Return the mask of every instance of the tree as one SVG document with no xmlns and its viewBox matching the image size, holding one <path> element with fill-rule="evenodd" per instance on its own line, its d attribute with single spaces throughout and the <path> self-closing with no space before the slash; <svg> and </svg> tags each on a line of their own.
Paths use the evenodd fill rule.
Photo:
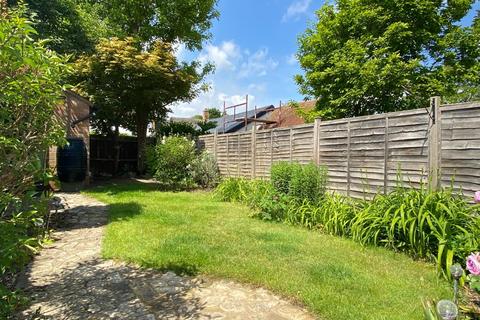
<svg viewBox="0 0 480 320">
<path fill-rule="evenodd" d="M 201 49 L 203 41 L 211 36 L 209 31 L 212 25 L 212 20 L 219 16 L 216 6 L 217 0 L 133 0 L 129 1 L 119 0 L 97 0 L 97 2 L 102 4 L 105 8 L 105 15 L 111 17 L 111 21 L 121 22 L 120 27 L 127 36 L 135 37 L 147 45 L 157 38 L 169 43 L 180 42 L 184 44 L 190 49 Z"/>
<path fill-rule="evenodd" d="M 431 95 L 442 95 L 447 99 L 453 101 L 461 100 L 458 89 L 463 88 L 464 92 L 478 91 L 479 41 L 478 25 L 465 28 L 455 25 L 469 10 L 474 0 L 456 1 L 424 0 L 337 0 L 335 4 L 324 5 L 317 13 L 318 20 L 315 26 L 310 27 L 299 39 L 299 48 L 298 57 L 305 74 L 295 76 L 302 94 L 317 99 L 317 108 L 323 118 L 334 118 L 364 115 L 426 106 Z"/>
<path fill-rule="evenodd" d="M 10 5 L 16 5 L 22 2 L 28 4 L 29 9 L 36 14 L 36 29 L 38 33 L 37 37 L 41 39 L 49 39 L 47 47 L 59 53 L 75 54 L 80 54 L 88 52 L 92 52 L 99 39 L 116 35 L 121 36 L 121 28 L 106 16 L 103 4 L 93 0 L 9 0 Z"/>
<path fill-rule="evenodd" d="M 213 107 L 211 108 L 207 108 L 207 110 L 209 114 L 209 118 L 212 119 L 218 118 L 222 117 L 222 112 L 218 109 Z"/>
<path fill-rule="evenodd" d="M 172 103 L 191 100 L 207 88 L 202 82 L 206 74 L 212 70 L 210 65 L 201 67 L 198 62 L 186 63 L 178 63 L 171 44 L 158 40 L 153 43 L 148 51 L 142 50 L 141 43 L 130 37 L 124 40 L 114 38 L 110 40 L 102 40 L 96 47 L 95 54 L 81 57 L 76 64 L 79 87 L 88 95 L 101 111 L 96 115 L 94 123 L 99 131 L 109 130 L 111 126 L 117 127 L 122 126 L 137 134 L 138 148 L 138 173 L 144 173 L 144 166 L 146 138 L 148 123 L 164 119 Z"/>
</svg>

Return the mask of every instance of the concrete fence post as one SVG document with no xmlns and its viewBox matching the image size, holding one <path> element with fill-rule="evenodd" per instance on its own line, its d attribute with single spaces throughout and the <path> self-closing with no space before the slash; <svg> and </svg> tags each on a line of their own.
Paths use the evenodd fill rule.
<svg viewBox="0 0 480 320">
<path fill-rule="evenodd" d="M 436 190 L 440 187 L 441 149 L 441 112 L 440 107 L 441 101 L 441 97 L 436 96 L 431 98 L 430 99 L 430 115 L 429 124 L 428 147 L 429 170 L 428 173 L 429 182 L 429 186 L 432 190 Z"/>
</svg>

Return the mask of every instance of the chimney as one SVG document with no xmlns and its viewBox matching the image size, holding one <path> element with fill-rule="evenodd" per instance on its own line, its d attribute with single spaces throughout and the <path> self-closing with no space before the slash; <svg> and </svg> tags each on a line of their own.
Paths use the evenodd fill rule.
<svg viewBox="0 0 480 320">
<path fill-rule="evenodd" d="M 205 123 L 209 121 L 209 112 L 207 108 L 206 107 L 203 111 L 202 117 L 204 122 L 205 122 Z"/>
</svg>

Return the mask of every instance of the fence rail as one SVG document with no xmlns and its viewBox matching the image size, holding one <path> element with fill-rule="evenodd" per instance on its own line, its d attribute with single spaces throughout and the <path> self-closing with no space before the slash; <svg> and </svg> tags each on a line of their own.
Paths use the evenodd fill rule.
<svg viewBox="0 0 480 320">
<path fill-rule="evenodd" d="M 233 177 L 268 178 L 271 165 L 279 161 L 296 161 L 302 163 L 314 162 L 328 167 L 329 189 L 355 197 L 367 197 L 379 192 L 387 192 L 393 188 L 399 179 L 418 187 L 423 182 L 435 187 L 450 185 L 452 181 L 456 191 L 461 189 L 469 196 L 480 189 L 480 102 L 449 105 L 439 105 L 439 97 L 431 98 L 431 109 L 419 109 L 345 119 L 326 121 L 316 120 L 314 124 L 301 125 L 289 128 L 280 128 L 238 133 L 205 135 L 200 138 L 206 149 L 215 155 L 222 175 Z"/>
</svg>

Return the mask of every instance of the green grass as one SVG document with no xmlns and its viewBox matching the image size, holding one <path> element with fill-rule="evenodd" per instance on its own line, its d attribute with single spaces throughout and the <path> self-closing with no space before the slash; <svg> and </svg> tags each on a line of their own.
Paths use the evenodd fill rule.
<svg viewBox="0 0 480 320">
<path fill-rule="evenodd" d="M 283 224 L 260 221 L 249 217 L 249 209 L 241 205 L 214 201 L 210 193 L 196 192 L 169 193 L 156 191 L 154 186 L 130 183 L 92 189 L 87 193 L 110 205 L 110 219 L 103 245 L 103 254 L 105 258 L 117 259 L 163 270 L 169 269 L 180 273 L 199 274 L 231 279 L 265 287 L 284 296 L 298 300 L 322 319 L 402 319 L 422 319 L 421 299 L 426 298 L 446 298 L 451 295 L 448 285 L 437 277 L 433 265 L 415 261 L 405 255 L 392 252 L 382 248 L 364 247 L 350 240 Z"/>
</svg>

